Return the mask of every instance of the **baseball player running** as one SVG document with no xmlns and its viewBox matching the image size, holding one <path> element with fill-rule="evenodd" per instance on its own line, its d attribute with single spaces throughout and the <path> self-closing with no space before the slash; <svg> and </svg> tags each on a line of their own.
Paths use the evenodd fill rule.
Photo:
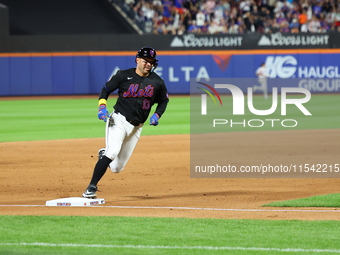
<svg viewBox="0 0 340 255">
<path fill-rule="evenodd" d="M 143 47 L 137 52 L 135 60 L 136 64 L 136 68 L 132 68 L 125 70 L 120 70 L 114 75 L 110 79 L 101 90 L 99 98 L 98 118 L 106 123 L 106 148 L 99 150 L 98 160 L 94 168 L 92 178 L 89 185 L 82 195 L 84 198 L 96 198 L 97 184 L 105 173 L 108 167 L 115 173 L 121 172 L 127 163 L 140 137 L 143 125 L 150 113 L 152 107 L 156 102 L 157 106 L 155 112 L 150 118 L 150 125 L 157 126 L 159 119 L 165 111 L 169 100 L 166 86 L 162 78 L 157 75 L 154 71 L 159 63 L 156 57 L 156 52 L 153 48 L 147 47 Z M 106 108 L 107 100 L 110 94 L 118 89 L 118 98 L 114 106 L 114 110 L 110 115 Z"/>
<path fill-rule="evenodd" d="M 256 74 L 258 78 L 258 82 L 259 82 L 261 86 L 254 86 L 253 88 L 253 92 L 254 92 L 258 89 L 263 91 L 264 97 L 266 100 L 268 97 L 267 79 L 269 76 L 269 75 L 267 72 L 265 63 L 262 63 L 257 69 L 255 73 Z"/>
</svg>

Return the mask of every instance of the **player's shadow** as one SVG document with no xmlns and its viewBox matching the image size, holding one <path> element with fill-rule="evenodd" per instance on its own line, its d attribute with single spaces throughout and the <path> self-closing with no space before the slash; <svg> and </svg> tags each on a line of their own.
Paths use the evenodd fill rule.
<svg viewBox="0 0 340 255">
<path fill-rule="evenodd" d="M 143 200 L 160 199 L 177 198 L 196 197 L 204 197 L 223 196 L 235 196 L 245 194 L 249 194 L 249 192 L 247 191 L 237 191 L 233 190 L 235 191 L 215 192 L 201 192 L 193 193 L 173 194 L 163 195 L 159 196 L 155 196 L 148 194 L 141 196 L 127 196 L 134 199 L 132 200 Z"/>
</svg>

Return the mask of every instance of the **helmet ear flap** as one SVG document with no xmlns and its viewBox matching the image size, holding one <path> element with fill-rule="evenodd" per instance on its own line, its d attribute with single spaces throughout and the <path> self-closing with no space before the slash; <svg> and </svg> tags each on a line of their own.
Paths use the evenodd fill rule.
<svg viewBox="0 0 340 255">
<path fill-rule="evenodd" d="M 151 70 L 152 73 L 157 67 L 158 65 L 158 60 L 155 60 L 155 61 Z"/>
</svg>

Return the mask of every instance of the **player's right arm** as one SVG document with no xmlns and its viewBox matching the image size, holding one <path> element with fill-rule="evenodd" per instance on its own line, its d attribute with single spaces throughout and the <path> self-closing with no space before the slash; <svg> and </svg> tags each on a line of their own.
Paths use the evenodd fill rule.
<svg viewBox="0 0 340 255">
<path fill-rule="evenodd" d="M 257 76 L 261 75 L 262 70 L 259 68 L 258 68 L 255 73 L 256 73 Z"/>
<path fill-rule="evenodd" d="M 111 77 L 105 84 L 102 89 L 99 95 L 99 100 L 103 99 L 107 100 L 110 94 L 117 89 L 118 89 L 120 82 L 121 72 L 119 69 L 116 74 Z"/>
<path fill-rule="evenodd" d="M 119 71 L 117 71 L 117 73 L 111 77 L 109 81 L 107 81 L 105 85 L 103 87 L 99 95 L 98 108 L 98 118 L 104 121 L 105 123 L 108 117 L 109 117 L 109 113 L 106 108 L 107 102 L 107 100 L 109 96 L 114 90 L 118 88 L 119 84 Z"/>
</svg>

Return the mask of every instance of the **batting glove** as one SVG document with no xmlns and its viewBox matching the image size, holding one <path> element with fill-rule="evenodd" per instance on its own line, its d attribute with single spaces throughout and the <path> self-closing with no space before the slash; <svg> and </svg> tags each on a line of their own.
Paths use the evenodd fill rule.
<svg viewBox="0 0 340 255">
<path fill-rule="evenodd" d="M 151 116 L 150 121 L 150 125 L 158 126 L 156 125 L 158 125 L 159 115 L 156 113 L 155 113 Z"/>
<path fill-rule="evenodd" d="M 98 117 L 99 119 L 104 121 L 105 123 L 107 120 L 107 119 L 109 116 L 110 115 L 106 108 L 106 105 L 100 105 L 98 109 Z"/>
</svg>

